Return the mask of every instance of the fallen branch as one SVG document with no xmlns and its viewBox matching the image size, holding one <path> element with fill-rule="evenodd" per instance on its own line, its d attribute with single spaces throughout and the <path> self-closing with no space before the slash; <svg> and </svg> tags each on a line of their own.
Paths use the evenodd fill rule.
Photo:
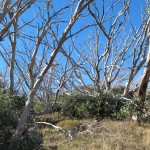
<svg viewBox="0 0 150 150">
<path fill-rule="evenodd" d="M 68 131 L 58 126 L 53 125 L 52 123 L 44 122 L 35 122 L 35 124 L 45 124 L 51 126 L 56 129 L 57 129 L 65 134 L 69 136 L 69 140 L 68 143 L 70 143 L 71 142 L 73 138 L 71 134 L 71 131 Z"/>
</svg>

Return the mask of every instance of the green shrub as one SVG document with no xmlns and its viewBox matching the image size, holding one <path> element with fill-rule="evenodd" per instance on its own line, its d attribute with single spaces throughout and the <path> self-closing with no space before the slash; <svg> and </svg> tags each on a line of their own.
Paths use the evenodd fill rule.
<svg viewBox="0 0 150 150">
<path fill-rule="evenodd" d="M 138 110 L 137 112 L 138 105 L 139 105 L 137 100 L 135 99 L 129 100 L 125 100 L 118 97 L 119 96 L 115 97 L 109 92 L 103 92 L 102 95 L 101 100 L 96 94 L 95 96 L 78 94 L 68 95 L 70 96 L 66 95 L 63 97 L 59 97 L 59 101 L 61 104 L 62 111 L 63 115 L 65 115 L 71 117 L 80 118 L 78 119 L 87 118 L 93 118 L 95 115 L 99 117 L 96 118 L 109 118 L 113 119 L 122 120 L 126 118 L 131 118 L 132 115 L 138 115 Z M 144 107 L 145 108 L 143 111 L 143 117 L 142 115 L 143 120 L 150 120 L 150 103 L 148 100 Z"/>
<path fill-rule="evenodd" d="M 134 114 L 139 117 L 138 118 L 139 123 L 142 122 L 149 122 L 150 124 L 150 101 L 149 100 L 145 100 L 145 102 L 140 102 L 142 101 L 136 98 L 135 99 L 134 97 L 133 102 L 131 110 L 132 108 L 132 114 Z"/>
<path fill-rule="evenodd" d="M 26 96 L 22 95 L 19 95 L 15 93 L 14 94 L 10 94 L 8 90 L 0 90 L 0 149 L 5 150 L 5 149 L 7 150 L 10 143 L 10 140 L 16 128 L 18 123 L 18 119 L 23 108 L 25 104 Z M 23 133 L 23 134 L 20 139 L 17 143 L 15 149 L 18 150 L 32 150 L 39 146 L 42 141 L 42 136 L 38 133 L 35 131 L 30 131 L 30 127 L 28 126 L 27 125 Z M 37 149 L 39 149 L 38 147 Z"/>
<path fill-rule="evenodd" d="M 124 101 L 119 98 L 113 96 L 111 93 L 106 92 L 102 94 L 102 98 L 100 100 L 99 98 L 96 94 L 96 96 L 86 95 L 76 94 L 62 97 L 62 98 L 58 100 L 62 103 L 61 104 L 63 114 L 72 117 L 76 117 L 80 119 L 83 118 L 92 118 L 96 115 L 99 114 L 100 117 L 105 118 L 103 117 L 118 118 L 116 119 L 121 118 L 121 116 L 119 117 L 121 109 L 122 109 L 125 104 L 124 105 Z M 124 115 L 123 116 L 124 118 Z"/>
<path fill-rule="evenodd" d="M 136 116 L 140 115 L 141 117 L 141 121 L 146 122 L 150 122 L 150 110 L 149 112 L 150 102 L 148 101 L 146 101 L 143 105 L 143 111 L 142 109 L 143 114 L 140 114 L 139 109 L 139 100 L 136 98 L 134 98 L 130 100 L 122 100 L 124 104 L 119 111 L 120 112 L 118 112 L 113 115 L 117 117 L 117 119 L 123 120 L 121 119 L 127 118 L 131 118 L 132 116 Z"/>
<path fill-rule="evenodd" d="M 29 130 L 25 129 L 22 136 L 21 137 L 17 143 L 16 148 L 18 150 L 37 150 L 42 149 L 41 145 L 40 145 L 43 141 L 42 137 L 43 137 L 42 133 L 38 133 L 36 130 L 32 131 L 27 131 Z"/>
<path fill-rule="evenodd" d="M 7 90 L 0 90 L 0 110 L 8 109 L 11 108 L 9 109 L 13 109 L 17 112 L 20 112 L 24 106 L 25 105 L 26 97 L 25 95 L 17 95 L 17 93 L 12 94 Z"/>
<path fill-rule="evenodd" d="M 104 117 L 108 117 L 116 119 L 118 119 L 118 113 L 120 113 L 120 110 L 123 108 L 124 104 L 123 100 L 117 97 L 114 97 L 111 93 L 107 92 L 103 93 L 103 94 L 100 107 L 100 111 L 99 113 Z"/>
<path fill-rule="evenodd" d="M 45 103 L 39 100 L 35 100 L 33 103 L 32 111 L 35 112 L 42 112 L 45 108 Z"/>
<path fill-rule="evenodd" d="M 113 94 L 116 95 L 122 95 L 124 91 L 125 87 L 120 85 L 118 86 L 117 86 L 112 89 Z"/>
<path fill-rule="evenodd" d="M 89 95 L 75 94 L 71 95 L 67 96 L 69 95 L 67 95 L 63 97 L 59 98 L 60 103 L 61 101 L 61 106 L 63 114 L 67 116 L 81 118 L 79 119 L 83 118 L 87 118 L 92 117 L 98 113 L 99 107 L 99 102 L 98 97 Z"/>
</svg>

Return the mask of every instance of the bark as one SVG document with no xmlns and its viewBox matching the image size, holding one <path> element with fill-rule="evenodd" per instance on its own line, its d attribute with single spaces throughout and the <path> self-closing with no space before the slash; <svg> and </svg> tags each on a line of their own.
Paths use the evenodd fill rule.
<svg viewBox="0 0 150 150">
<path fill-rule="evenodd" d="M 147 55 L 146 65 L 144 73 L 140 83 L 140 85 L 137 92 L 138 101 L 137 112 L 138 110 L 138 114 L 137 118 L 138 117 L 137 119 L 140 124 L 142 117 L 142 116 L 144 112 L 143 111 L 145 106 L 144 106 L 146 95 L 146 91 L 147 89 L 150 76 L 150 30 L 148 30 L 149 44 L 149 51 Z M 148 21 L 148 25 L 149 27 L 150 18 Z"/>
<path fill-rule="evenodd" d="M 122 96 L 126 98 L 130 98 L 129 99 L 134 97 L 132 95 L 131 97 L 130 90 L 130 86 L 132 79 L 133 81 L 133 76 L 130 76 L 125 87 L 124 92 Z"/>
<path fill-rule="evenodd" d="M 11 150 L 15 149 L 17 142 L 20 137 L 21 136 L 24 129 L 25 123 L 26 125 L 27 119 L 28 119 L 32 104 L 32 100 L 34 99 L 35 91 L 32 91 L 29 95 L 29 97 L 26 103 L 25 108 L 23 111 L 23 112 L 21 116 L 16 130 L 11 139 L 11 144 L 10 142 L 9 150 Z"/>
<path fill-rule="evenodd" d="M 145 98 L 147 88 L 150 75 L 150 48 L 149 51 L 147 58 L 146 66 L 144 74 L 141 80 L 141 82 L 139 88 L 137 92 L 137 95 L 140 99 L 142 96 L 143 101 Z"/>
<path fill-rule="evenodd" d="M 105 80 L 106 84 L 105 82 L 106 91 L 110 91 L 111 89 L 111 82 Z"/>
<path fill-rule="evenodd" d="M 9 79 L 10 77 L 9 89 L 12 94 L 14 90 L 14 71 L 15 57 L 15 48 L 14 48 L 12 52 L 11 60 L 10 65 L 10 73 L 9 77 L 10 75 Z M 16 44 L 16 43 L 12 43 L 15 45 L 12 47 L 17 47 L 15 46 Z"/>
<path fill-rule="evenodd" d="M 9 85 L 9 89 L 12 94 L 14 91 L 14 74 L 15 60 L 16 50 L 16 46 L 17 32 L 17 19 L 18 21 L 17 17 L 16 19 L 13 23 L 14 32 L 13 35 L 14 33 L 13 37 L 13 41 L 12 42 L 10 37 L 12 51 L 11 54 L 10 69 L 9 79 L 10 79 Z"/>
</svg>

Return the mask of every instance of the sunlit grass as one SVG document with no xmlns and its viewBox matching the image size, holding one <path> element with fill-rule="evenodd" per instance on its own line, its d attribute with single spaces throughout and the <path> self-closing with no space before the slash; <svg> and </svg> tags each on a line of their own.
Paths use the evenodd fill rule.
<svg viewBox="0 0 150 150">
<path fill-rule="evenodd" d="M 84 124 L 85 126 L 82 130 L 77 133 L 73 133 L 72 136 L 73 136 L 73 140 L 69 143 L 68 144 L 69 138 L 69 137 L 63 133 L 55 129 L 46 127 L 39 130 L 43 133 L 44 137 L 43 141 L 44 141 L 43 145 L 45 149 L 46 150 L 54 149 L 63 150 L 149 150 L 150 148 L 150 125 L 143 126 L 139 126 L 135 123 L 130 121 L 124 121 L 120 122 L 109 120 L 105 120 L 101 122 L 96 122 L 93 120 L 80 120 L 81 124 Z"/>
</svg>

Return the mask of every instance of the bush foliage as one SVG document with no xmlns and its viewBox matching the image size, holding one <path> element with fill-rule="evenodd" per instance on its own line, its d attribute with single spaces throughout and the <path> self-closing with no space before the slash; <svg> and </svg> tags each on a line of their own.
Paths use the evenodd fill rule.
<svg viewBox="0 0 150 150">
<path fill-rule="evenodd" d="M 112 91 L 114 95 L 122 95 L 124 91 L 125 87 L 120 85 L 117 86 L 112 89 Z"/>
<path fill-rule="evenodd" d="M 61 102 L 62 112 L 63 114 L 70 117 L 74 117 L 79 119 L 88 118 L 92 118 L 96 116 L 97 116 L 100 118 L 109 118 L 113 119 L 122 120 L 127 118 L 131 118 L 133 115 L 137 116 L 138 114 L 137 108 L 138 104 L 137 105 L 138 102 L 136 98 L 129 100 L 125 100 L 121 98 L 118 96 L 113 96 L 112 93 L 108 92 L 103 92 L 101 98 L 98 97 L 98 95 L 84 95 L 80 94 L 66 95 L 60 98 L 59 97 L 60 104 Z M 146 105 L 145 103 L 145 109 L 143 115 L 143 121 L 148 120 L 148 122 L 150 117 L 149 117 L 147 109 L 149 105 L 148 101 Z M 121 88 L 118 94 L 123 90 Z"/>
<path fill-rule="evenodd" d="M 103 92 L 101 96 L 97 95 L 87 95 L 79 94 L 65 95 L 58 98 L 58 102 L 61 107 L 61 112 L 63 117 L 67 116 L 67 117 L 74 119 L 64 120 L 56 116 L 57 120 L 53 119 L 56 118 L 49 115 L 40 116 L 36 119 L 40 121 L 40 119 L 49 122 L 56 124 L 62 127 L 67 130 L 76 131 L 78 132 L 80 128 L 80 122 L 73 118 L 82 119 L 86 119 L 93 118 L 97 116 L 101 118 L 109 118 L 117 120 L 122 120 L 132 116 L 133 115 L 138 115 L 137 108 L 139 102 L 135 99 L 128 101 L 122 99 L 117 96 L 116 97 L 109 92 Z M 12 94 L 8 90 L 0 89 L 0 149 L 5 149 L 7 150 L 10 143 L 10 140 L 17 126 L 18 122 L 18 118 L 19 118 L 25 104 L 26 99 L 26 95 L 20 95 L 16 93 Z M 41 149 L 42 138 L 42 134 L 37 132 L 32 125 L 33 120 L 31 118 L 28 123 L 20 139 L 16 144 L 16 150 L 24 150 Z M 33 103 L 32 112 L 37 112 L 41 111 L 45 108 L 45 104 L 38 100 Z M 146 113 L 150 110 L 150 102 L 146 101 L 145 105 L 145 109 L 143 115 L 144 121 L 150 121 L 150 114 Z M 120 94 L 120 90 L 119 92 L 118 94 Z"/>
<path fill-rule="evenodd" d="M 20 115 L 25 104 L 26 96 L 24 95 L 17 95 L 16 93 L 12 94 L 12 93 L 10 94 L 8 90 L 1 89 L 0 92 L 0 149 L 4 149 L 7 150 L 10 143 L 10 140 L 14 131 L 16 128 L 18 123 L 18 119 Z M 27 127 L 26 127 L 20 140 L 17 142 L 15 150 L 32 150 L 36 148 L 39 149 L 40 145 L 42 142 L 42 135 L 36 132 L 37 131 L 32 131 L 28 130 L 31 128 Z"/>
<path fill-rule="evenodd" d="M 79 118 L 79 119 L 86 118 L 92 118 L 96 115 L 98 114 L 101 117 L 107 117 L 121 119 L 123 116 L 124 118 L 126 114 L 120 114 L 122 110 L 125 106 L 125 104 L 123 100 L 119 98 L 115 97 L 110 93 L 105 92 L 104 94 L 103 92 L 101 99 L 100 99 L 97 94 L 96 96 L 90 95 L 84 95 L 80 94 L 66 95 L 60 99 L 58 100 L 60 100 L 63 114 L 67 116 Z"/>
<path fill-rule="evenodd" d="M 67 116 L 81 118 L 79 119 L 85 118 L 92 117 L 98 113 L 99 109 L 99 101 L 97 96 L 84 95 L 80 94 L 74 94 L 72 95 L 66 95 L 60 98 L 59 100 L 61 104 L 63 114 Z"/>
</svg>

